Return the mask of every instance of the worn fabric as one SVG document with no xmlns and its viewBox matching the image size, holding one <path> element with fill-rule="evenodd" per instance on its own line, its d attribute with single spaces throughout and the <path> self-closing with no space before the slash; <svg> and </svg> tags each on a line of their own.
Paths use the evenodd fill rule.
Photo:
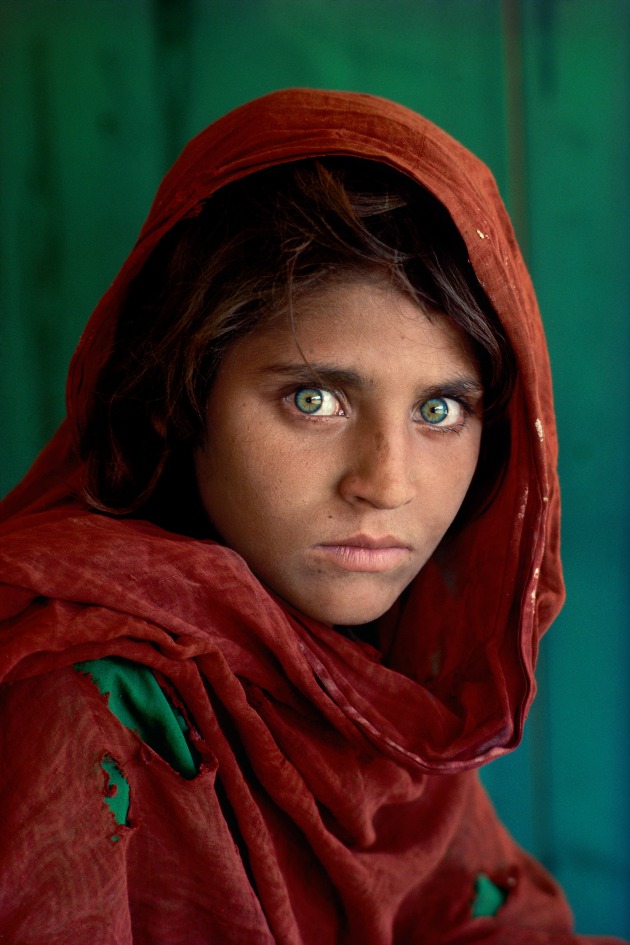
<svg viewBox="0 0 630 945">
<path fill-rule="evenodd" d="M 434 125 L 399 105 L 365 95 L 297 90 L 275 93 L 231 112 L 193 139 L 162 184 L 137 244 L 89 323 L 70 367 L 67 420 L 27 476 L 1 506 L 2 631 L 0 641 L 3 764 L 0 941 L 30 943 L 167 943 L 405 945 L 416 943 L 573 943 L 570 913 L 559 888 L 540 866 L 516 846 L 498 821 L 478 780 L 477 767 L 517 746 L 535 689 L 534 671 L 539 640 L 562 605 L 563 590 L 558 543 L 559 509 L 554 418 L 546 346 L 532 288 L 490 173 L 478 160 Z M 171 533 L 145 522 L 94 514 L 77 497 L 83 473 L 74 450 L 97 374 L 107 356 L 125 291 L 163 235 L 222 186 L 258 170 L 295 159 L 327 155 L 356 156 L 388 164 L 428 188 L 445 205 L 467 245 L 470 260 L 513 345 L 520 373 L 511 405 L 511 451 L 506 475 L 491 508 L 461 531 L 447 565 L 436 556 L 420 573 L 405 600 L 387 618 L 389 647 L 385 655 L 289 610 L 260 584 L 237 554 L 221 545 Z M 137 732 L 119 721 L 91 677 L 74 666 L 112 656 L 148 668 L 184 719 L 199 766 L 194 778 L 184 777 Z M 128 805 L 118 819 L 104 799 L 117 791 L 112 770 L 129 786 Z M 480 894 L 495 904 L 481 909 Z"/>
</svg>

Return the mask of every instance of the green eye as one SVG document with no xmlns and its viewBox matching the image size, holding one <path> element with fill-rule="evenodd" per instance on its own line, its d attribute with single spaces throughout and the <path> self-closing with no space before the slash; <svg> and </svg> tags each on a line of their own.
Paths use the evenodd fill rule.
<svg viewBox="0 0 630 945">
<path fill-rule="evenodd" d="M 321 417 L 343 416 L 344 412 L 337 397 L 330 390 L 315 388 L 305 388 L 298 389 L 293 398 L 294 403 L 298 410 L 302 413 L 309 415 L 317 415 Z"/>
<path fill-rule="evenodd" d="M 323 392 L 317 389 L 303 388 L 296 393 L 294 399 L 295 404 L 300 411 L 307 414 L 313 414 L 320 410 L 324 401 Z"/>
<path fill-rule="evenodd" d="M 443 398 L 432 398 L 421 405 L 420 410 L 420 414 L 425 421 L 433 425 L 440 424 L 446 419 L 449 413 L 449 405 L 447 400 Z"/>
</svg>

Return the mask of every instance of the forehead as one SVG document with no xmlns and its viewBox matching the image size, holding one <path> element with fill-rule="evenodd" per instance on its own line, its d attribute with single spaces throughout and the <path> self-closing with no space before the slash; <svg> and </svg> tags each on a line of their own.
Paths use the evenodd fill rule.
<svg viewBox="0 0 630 945">
<path fill-rule="evenodd" d="M 252 364 L 259 361 L 269 364 L 286 357 L 308 363 L 320 362 L 344 364 L 368 372 L 397 375 L 402 371 L 415 374 L 431 369 L 479 374 L 472 340 L 445 315 L 423 307 L 388 281 L 369 276 L 336 280 L 313 292 L 303 293 L 288 306 L 236 344 L 228 360 Z"/>
</svg>

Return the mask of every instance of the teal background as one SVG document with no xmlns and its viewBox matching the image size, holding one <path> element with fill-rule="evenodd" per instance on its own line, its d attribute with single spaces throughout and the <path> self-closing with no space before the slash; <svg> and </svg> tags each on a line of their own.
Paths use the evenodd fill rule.
<svg viewBox="0 0 630 945">
<path fill-rule="evenodd" d="M 630 935 L 629 668 L 628 620 L 630 397 L 628 371 L 630 184 L 630 2 L 624 0 L 155 0 L 0 0 L 0 494 L 16 483 L 62 417 L 65 371 L 80 330 L 134 241 L 161 176 L 190 135 L 233 106 L 277 87 L 303 85 L 368 91 L 396 99 L 429 116 L 490 164 L 513 216 L 539 295 L 552 356 L 560 433 L 564 514 L 563 537 L 568 603 L 542 647 L 538 698 L 521 749 L 486 769 L 483 777 L 503 818 L 520 842 L 546 863 L 565 886 L 581 932 Z"/>
</svg>

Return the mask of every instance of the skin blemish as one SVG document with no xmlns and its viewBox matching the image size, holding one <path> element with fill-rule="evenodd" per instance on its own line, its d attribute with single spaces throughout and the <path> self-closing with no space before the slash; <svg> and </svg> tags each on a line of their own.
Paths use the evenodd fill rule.
<svg viewBox="0 0 630 945">
<path fill-rule="evenodd" d="M 544 433 L 542 423 L 538 417 L 535 421 L 535 426 L 537 434 L 541 442 L 543 441 L 544 437 Z"/>
<path fill-rule="evenodd" d="M 488 236 L 481 231 L 482 230 L 477 229 L 477 233 L 481 240 L 482 239 L 486 239 L 487 237 Z"/>
</svg>

